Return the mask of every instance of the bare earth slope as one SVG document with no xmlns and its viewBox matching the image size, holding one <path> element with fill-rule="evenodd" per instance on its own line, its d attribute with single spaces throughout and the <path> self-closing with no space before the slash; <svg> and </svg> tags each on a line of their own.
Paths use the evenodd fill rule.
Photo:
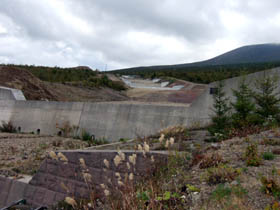
<svg viewBox="0 0 280 210">
<path fill-rule="evenodd" d="M 190 104 L 203 93 L 206 87 L 206 85 L 194 83 L 176 79 L 173 83 L 166 87 L 173 88 L 171 87 L 180 85 L 185 86 L 180 90 L 160 90 L 156 89 L 138 88 L 132 88 L 127 90 L 127 96 L 131 98 L 131 99 L 135 101 L 146 102 L 169 103 L 175 103 Z"/>
<path fill-rule="evenodd" d="M 99 88 L 91 89 L 80 87 L 76 87 L 69 85 L 55 83 L 51 83 L 42 81 L 36 77 L 27 70 L 15 67 L 0 66 L 0 86 L 3 86 L 22 90 L 27 100 L 38 100 L 61 101 L 87 101 L 91 102 L 110 101 L 118 101 L 127 100 L 127 97 L 120 92 L 107 88 Z"/>
</svg>

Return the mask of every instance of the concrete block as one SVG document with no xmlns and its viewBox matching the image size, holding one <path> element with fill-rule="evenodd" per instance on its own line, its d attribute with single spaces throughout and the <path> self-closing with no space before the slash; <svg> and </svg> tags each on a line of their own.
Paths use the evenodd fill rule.
<svg viewBox="0 0 280 210">
<path fill-rule="evenodd" d="M 8 197 L 9 197 L 9 194 L 12 183 L 12 180 L 7 178 L 1 177 L 0 178 L 0 208 L 1 208 L 5 206 L 6 206 Z"/>
<path fill-rule="evenodd" d="M 14 180 L 13 180 L 11 185 L 10 188 L 9 194 L 7 199 L 6 200 L 6 204 L 8 204 L 12 203 L 16 201 L 24 198 L 25 189 L 26 189 L 28 184 Z"/>
<path fill-rule="evenodd" d="M 24 100 L 24 101 L 26 100 L 21 90 L 10 88 L 0 86 L 0 100 Z"/>
</svg>

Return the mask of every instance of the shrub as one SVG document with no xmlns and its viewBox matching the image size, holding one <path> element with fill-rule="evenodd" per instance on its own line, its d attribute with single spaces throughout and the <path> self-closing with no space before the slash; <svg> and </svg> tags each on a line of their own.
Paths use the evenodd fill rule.
<svg viewBox="0 0 280 210">
<path fill-rule="evenodd" d="M 256 125 L 249 125 L 249 126 L 241 128 L 231 128 L 231 129 L 229 133 L 229 138 L 237 137 L 241 138 L 242 137 L 247 137 L 248 135 L 257 134 L 261 132 L 262 130 L 262 128 L 260 126 Z"/>
<path fill-rule="evenodd" d="M 101 139 L 97 139 L 93 140 L 92 144 L 95 145 L 100 145 L 107 144 L 110 142 L 108 140 L 104 138 L 99 138 Z"/>
<path fill-rule="evenodd" d="M 164 135 L 165 138 L 170 138 L 172 137 L 176 139 L 177 141 L 187 139 L 189 138 L 189 133 L 187 128 L 182 126 L 172 126 L 161 130 L 159 136 L 162 135 Z"/>
<path fill-rule="evenodd" d="M 213 110 L 214 114 L 211 118 L 212 118 L 212 124 L 208 129 L 209 133 L 216 138 L 216 134 L 221 134 L 220 136 L 223 138 L 217 138 L 217 141 L 223 140 L 223 139 L 227 138 L 229 124 L 229 112 L 231 109 L 229 105 L 229 99 L 225 97 L 225 92 L 223 91 L 224 85 L 223 81 L 219 81 L 216 87 L 216 91 L 213 95 L 214 102 L 213 106 Z"/>
<path fill-rule="evenodd" d="M 280 155 L 280 149 L 275 149 L 271 152 L 276 155 Z"/>
<path fill-rule="evenodd" d="M 275 201 L 270 205 L 266 206 L 265 210 L 279 210 L 280 208 L 280 203 L 276 201 Z"/>
<path fill-rule="evenodd" d="M 253 93 L 252 91 L 248 86 L 244 78 L 239 85 L 238 90 L 233 90 L 233 94 L 236 99 L 235 103 L 231 103 L 232 106 L 235 112 L 232 117 L 233 122 L 233 126 L 236 128 L 247 127 L 247 126 L 255 123 L 254 113 L 255 109 L 255 106 L 252 100 L 252 97 Z"/>
<path fill-rule="evenodd" d="M 275 146 L 280 145 L 280 141 L 278 139 L 264 138 L 263 139 L 260 143 L 264 145 L 268 145 Z"/>
<path fill-rule="evenodd" d="M 219 164 L 224 163 L 225 163 L 225 162 L 221 156 L 222 155 L 214 153 L 210 156 L 205 156 L 200 163 L 199 168 L 202 169 L 213 167 L 217 167 Z"/>
<path fill-rule="evenodd" d="M 85 131 L 83 131 L 82 134 L 82 139 L 83 141 L 87 141 L 87 142 L 92 140 L 91 134 L 89 132 Z"/>
<path fill-rule="evenodd" d="M 234 180 L 240 173 L 239 171 L 229 166 L 221 164 L 217 167 L 207 169 L 206 176 L 206 180 L 208 183 L 210 185 L 222 183 L 230 182 Z"/>
<path fill-rule="evenodd" d="M 69 121 L 64 122 L 62 125 L 59 125 L 57 122 L 56 127 L 58 129 L 60 134 L 62 135 L 60 136 L 66 137 L 70 137 L 72 133 L 73 129 L 73 126 L 71 126 Z"/>
<path fill-rule="evenodd" d="M 216 188 L 211 194 L 211 198 L 215 200 L 221 200 L 225 198 L 229 198 L 233 193 L 236 196 L 241 197 L 247 194 L 246 188 L 245 190 L 240 184 L 239 184 L 235 186 L 229 187 L 227 187 L 223 184 L 219 184 Z"/>
<path fill-rule="evenodd" d="M 263 155 L 263 159 L 266 160 L 272 160 L 276 157 L 275 156 L 272 152 L 264 152 Z"/>
<path fill-rule="evenodd" d="M 9 123 L 2 121 L 2 125 L 0 126 L 0 130 L 1 132 L 12 133 L 16 133 L 17 131 L 16 127 L 15 127 L 11 121 L 7 122 Z"/>
<path fill-rule="evenodd" d="M 120 137 L 119 142 L 125 143 L 130 140 L 126 138 L 121 138 Z"/>
<path fill-rule="evenodd" d="M 262 159 L 259 154 L 258 151 L 258 147 L 257 143 L 249 143 L 249 144 L 246 149 L 244 156 L 244 157 L 246 161 L 247 166 L 258 166 L 262 164 Z"/>
<path fill-rule="evenodd" d="M 278 89 L 278 78 L 264 75 L 265 76 L 257 80 L 255 84 L 255 88 L 258 90 L 254 94 L 254 98 L 256 102 L 257 106 L 256 113 L 261 116 L 262 119 L 264 119 L 265 125 L 269 126 L 275 124 L 276 122 L 273 117 L 276 117 L 280 112 L 279 106 L 278 106 L 280 101 L 279 97 L 279 93 L 275 91 Z"/>
<path fill-rule="evenodd" d="M 205 155 L 200 153 L 200 151 L 193 153 L 192 156 L 192 160 L 190 165 L 191 167 L 196 165 L 201 161 L 204 159 Z"/>
<path fill-rule="evenodd" d="M 262 186 L 261 190 L 265 193 L 271 195 L 272 195 L 278 198 L 280 197 L 280 187 L 279 183 L 276 179 L 275 177 L 264 177 L 264 175 L 261 179 Z"/>
</svg>

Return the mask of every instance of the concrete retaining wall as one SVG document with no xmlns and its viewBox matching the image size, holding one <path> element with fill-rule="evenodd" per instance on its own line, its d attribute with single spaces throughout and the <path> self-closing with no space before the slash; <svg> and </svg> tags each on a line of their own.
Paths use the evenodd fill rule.
<svg viewBox="0 0 280 210">
<path fill-rule="evenodd" d="M 10 119 L 16 127 L 21 127 L 21 132 L 36 132 L 39 128 L 41 134 L 47 134 L 56 135 L 58 132 L 57 126 L 61 126 L 68 121 L 72 125 L 79 125 L 81 113 L 83 109 L 84 103 L 71 103 L 55 102 L 33 101 L 16 101 L 11 103 L 14 104 L 12 108 L 12 114 L 10 115 Z M 0 100 L 0 109 L 2 109 L 2 103 Z M 3 106 L 7 107 L 7 103 Z"/>
<path fill-rule="evenodd" d="M 84 107 L 83 111 L 81 115 L 80 127 L 85 129 L 99 137 L 107 137 L 108 139 L 117 140 L 121 138 L 133 138 L 139 136 L 145 136 L 154 134 L 163 128 L 176 125 L 182 125 L 191 126 L 196 121 L 202 120 L 202 116 L 196 115 L 186 106 L 153 105 L 151 104 L 134 104 L 112 103 L 97 103 L 93 104 L 87 103 Z"/>
<path fill-rule="evenodd" d="M 93 134 L 98 138 L 105 138 L 111 141 L 115 141 L 121 138 L 133 138 L 139 136 L 145 136 L 153 134 L 157 132 L 161 129 L 169 126 L 180 125 L 192 126 L 196 122 L 204 123 L 207 119 L 207 115 L 202 117 L 200 107 L 194 107 L 190 110 L 188 107 L 184 106 L 146 104 L 112 103 L 90 103 L 68 102 L 23 101 L 0 101 L 0 121 L 7 121 L 11 120 L 16 127 L 21 127 L 21 132 L 36 132 L 39 128 L 41 134 L 47 134 L 56 135 L 58 132 L 57 125 L 61 126 L 68 121 L 71 125 L 75 125 Z"/>
</svg>

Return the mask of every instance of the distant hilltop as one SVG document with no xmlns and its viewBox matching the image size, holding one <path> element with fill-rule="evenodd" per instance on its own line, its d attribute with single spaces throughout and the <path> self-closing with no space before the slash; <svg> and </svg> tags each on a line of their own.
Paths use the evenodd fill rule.
<svg viewBox="0 0 280 210">
<path fill-rule="evenodd" d="M 227 65 L 231 64 L 252 63 L 256 63 L 275 62 L 280 61 L 280 45 L 278 44 L 260 44 L 258 45 L 252 45 L 244 46 L 228 52 L 221 55 L 205 61 L 194 63 L 192 64 L 197 65 Z"/>
<path fill-rule="evenodd" d="M 189 67 L 196 67 L 211 66 L 226 65 L 254 63 L 261 63 L 280 62 L 280 44 L 259 44 L 257 45 L 250 45 L 241 47 L 225 53 L 216 57 L 204 61 L 198 62 L 181 64 L 169 65 L 164 65 L 140 67 L 136 67 L 123 69 L 119 69 L 120 71 L 125 70 L 145 70 L 147 69 L 152 70 L 175 69 L 179 69 Z"/>
<path fill-rule="evenodd" d="M 86 66 L 76 66 L 78 67 L 73 67 L 74 69 L 83 70 L 92 70 L 90 67 Z"/>
</svg>

